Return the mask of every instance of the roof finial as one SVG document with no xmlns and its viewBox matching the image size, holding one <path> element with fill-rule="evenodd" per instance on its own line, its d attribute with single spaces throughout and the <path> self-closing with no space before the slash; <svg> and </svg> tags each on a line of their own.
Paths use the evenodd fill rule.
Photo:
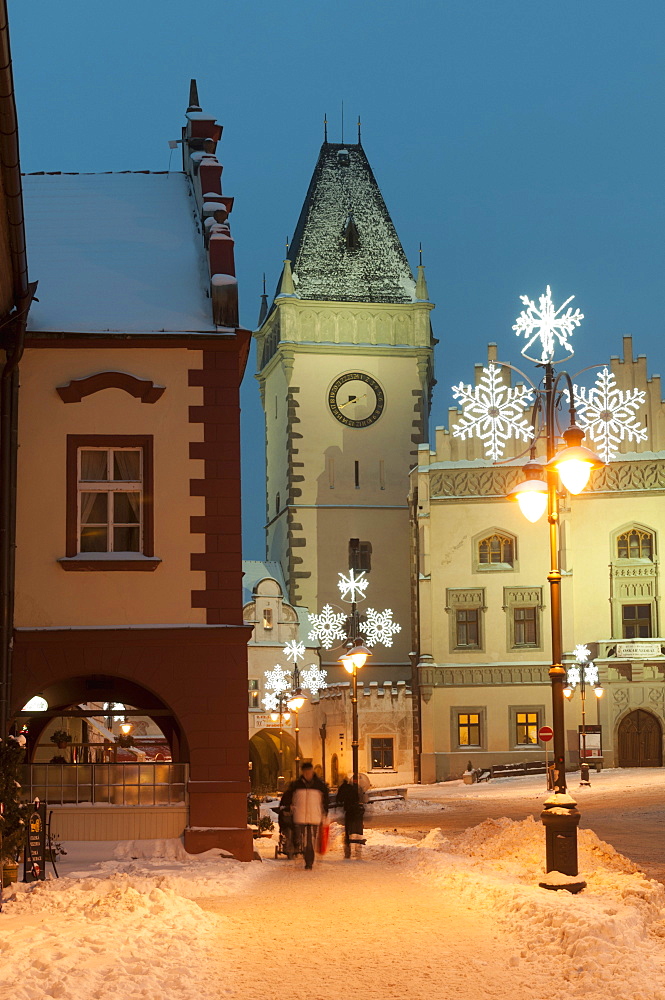
<svg viewBox="0 0 665 1000">
<path fill-rule="evenodd" d="M 196 79 L 190 79 L 189 103 L 188 112 L 197 111 L 201 111 L 198 94 L 197 83 Z"/>
<path fill-rule="evenodd" d="M 341 139 L 342 145 L 344 142 L 344 103 L 342 99 L 341 104 Z"/>
<path fill-rule="evenodd" d="M 286 257 L 283 263 L 284 264 L 277 298 L 285 296 L 290 297 L 295 297 L 295 290 L 291 267 L 291 261 Z"/>
<path fill-rule="evenodd" d="M 361 119 L 359 114 L 358 119 L 358 124 L 357 122 L 358 130 L 358 145 L 361 145 Z"/>
<path fill-rule="evenodd" d="M 261 301 L 258 322 L 258 327 L 261 327 L 268 313 L 268 304 L 266 290 L 266 276 L 264 271 L 263 276 L 263 291 L 261 297 Z"/>
<path fill-rule="evenodd" d="M 422 262 L 422 243 L 419 243 L 419 263 L 417 271 L 417 277 L 415 295 L 416 301 L 429 301 L 429 296 L 427 284 L 425 276 L 425 269 Z"/>
<path fill-rule="evenodd" d="M 327 143 L 328 139 L 327 132 L 327 123 L 328 125 L 326 113 L 324 111 L 324 143 Z"/>
<path fill-rule="evenodd" d="M 286 250 L 286 254 L 284 255 L 288 256 L 288 253 L 290 244 L 289 240 L 289 236 L 287 235 L 285 243 Z"/>
</svg>

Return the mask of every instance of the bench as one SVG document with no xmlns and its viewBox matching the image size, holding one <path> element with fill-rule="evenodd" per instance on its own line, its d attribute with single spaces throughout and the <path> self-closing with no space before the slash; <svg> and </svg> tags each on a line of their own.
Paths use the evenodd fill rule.
<svg viewBox="0 0 665 1000">
<path fill-rule="evenodd" d="M 516 776 L 523 776 L 531 774 L 546 774 L 546 766 L 544 761 L 533 761 L 531 762 L 517 762 L 505 764 L 493 765 L 490 768 L 492 778 L 498 778 Z"/>
</svg>

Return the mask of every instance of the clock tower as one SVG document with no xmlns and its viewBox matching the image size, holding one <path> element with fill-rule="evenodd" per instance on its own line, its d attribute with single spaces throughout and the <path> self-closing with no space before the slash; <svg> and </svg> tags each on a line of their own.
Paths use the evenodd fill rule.
<svg viewBox="0 0 665 1000">
<path fill-rule="evenodd" d="M 391 609 L 401 628 L 390 648 L 377 645 L 364 676 L 386 679 L 409 678 L 411 641 L 408 485 L 409 470 L 416 464 L 418 445 L 428 440 L 428 422 L 433 374 L 433 340 L 424 270 L 420 265 L 415 280 L 361 144 L 323 142 L 271 309 L 265 301 L 257 332 L 258 376 L 266 422 L 267 498 L 267 559 L 282 563 L 291 603 L 318 613 L 328 603 L 337 611 L 350 608 L 339 599 L 338 574 L 352 567 L 366 570 L 370 585 L 358 611 Z M 321 658 L 333 665 L 341 652 L 332 650 Z"/>
</svg>

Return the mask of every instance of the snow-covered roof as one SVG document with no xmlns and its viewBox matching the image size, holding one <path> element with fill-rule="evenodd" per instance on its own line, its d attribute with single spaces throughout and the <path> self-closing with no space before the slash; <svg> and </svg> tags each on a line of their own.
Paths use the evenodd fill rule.
<svg viewBox="0 0 665 1000">
<path fill-rule="evenodd" d="M 305 299 L 386 303 L 408 303 L 415 299 L 415 284 L 407 259 L 364 151 L 360 144 L 336 144 L 324 142 L 320 153 L 288 254 L 292 263 L 296 296 Z"/>
<path fill-rule="evenodd" d="M 29 313 L 29 330 L 49 332 L 214 332 L 210 300 L 206 294 L 207 276 L 203 242 L 195 220 L 195 205 L 184 173 L 133 173 L 53 174 L 25 175 L 23 183 L 30 274 L 39 282 L 37 298 Z"/>
</svg>

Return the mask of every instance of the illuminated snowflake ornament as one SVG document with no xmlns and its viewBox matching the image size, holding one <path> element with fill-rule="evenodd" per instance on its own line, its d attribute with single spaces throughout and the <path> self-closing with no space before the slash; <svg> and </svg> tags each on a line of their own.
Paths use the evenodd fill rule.
<svg viewBox="0 0 665 1000">
<path fill-rule="evenodd" d="M 361 571 L 356 577 L 354 570 L 350 569 L 345 577 L 344 573 L 339 573 L 338 587 L 340 591 L 342 599 L 355 603 L 358 599 L 362 600 L 369 581 L 365 576 L 365 571 Z"/>
<path fill-rule="evenodd" d="M 293 662 L 299 659 L 304 659 L 306 649 L 304 643 L 294 640 L 290 640 L 285 645 L 283 650 L 285 657 Z"/>
<path fill-rule="evenodd" d="M 580 325 L 584 315 L 577 308 L 573 313 L 572 306 L 563 312 L 575 296 L 571 296 L 556 310 L 551 297 L 551 290 L 548 284 L 545 294 L 540 296 L 538 306 L 525 295 L 520 296 L 521 301 L 527 308 L 521 312 L 512 328 L 518 337 L 524 335 L 528 342 L 522 350 L 522 355 L 538 363 L 551 363 L 554 359 L 557 344 L 567 351 L 570 356 L 574 353 L 569 338 L 574 329 Z M 540 357 L 534 357 L 527 353 L 529 349 L 536 341 L 540 342 Z"/>
<path fill-rule="evenodd" d="M 301 672 L 300 678 L 302 686 L 311 692 L 313 697 L 316 697 L 319 691 L 327 687 L 327 670 L 319 668 L 316 664 L 312 664 L 311 666 Z"/>
<path fill-rule="evenodd" d="M 388 647 L 392 646 L 393 640 L 393 635 L 401 632 L 401 626 L 392 620 L 392 610 L 388 609 L 378 612 L 368 607 L 366 614 L 366 619 L 362 628 L 368 647 L 380 643 Z"/>
<path fill-rule="evenodd" d="M 617 446 L 624 440 L 637 442 L 646 440 L 649 432 L 637 420 L 635 414 L 645 402 L 646 393 L 640 389 L 621 390 L 617 388 L 614 374 L 606 366 L 597 375 L 596 385 L 588 390 L 583 387 L 573 386 L 574 398 L 578 424 L 594 442 L 602 459 L 607 463 L 617 457 Z"/>
<path fill-rule="evenodd" d="M 277 695 L 290 689 L 291 685 L 291 676 L 290 672 L 285 670 L 280 664 L 276 664 L 271 670 L 266 670 L 264 673 L 266 680 L 265 688 L 269 691 Z"/>
<path fill-rule="evenodd" d="M 266 712 L 273 712 L 279 710 L 279 700 L 277 695 L 273 692 L 269 692 L 263 697 L 262 702 Z"/>
<path fill-rule="evenodd" d="M 308 614 L 309 621 L 313 626 L 309 634 L 309 641 L 317 642 L 326 649 L 330 649 L 335 644 L 335 640 L 343 641 L 346 637 L 346 633 L 344 627 L 348 616 L 342 613 L 335 613 L 330 605 L 326 604 L 323 608 L 321 614 Z"/>
<path fill-rule="evenodd" d="M 579 644 L 575 646 L 574 651 L 575 658 L 577 663 L 583 664 L 587 662 L 591 654 L 589 648 L 585 645 Z"/>
<path fill-rule="evenodd" d="M 507 385 L 500 376 L 500 366 L 490 363 L 489 368 L 483 368 L 482 376 L 477 386 L 465 385 L 461 382 L 452 389 L 454 398 L 462 401 L 463 415 L 453 430 L 453 436 L 462 438 L 477 437 L 483 442 L 487 456 L 495 461 L 502 458 L 507 440 L 514 438 L 527 442 L 534 437 L 534 429 L 524 415 L 524 409 L 533 400 L 533 389 L 522 386 L 513 388 Z"/>
</svg>

